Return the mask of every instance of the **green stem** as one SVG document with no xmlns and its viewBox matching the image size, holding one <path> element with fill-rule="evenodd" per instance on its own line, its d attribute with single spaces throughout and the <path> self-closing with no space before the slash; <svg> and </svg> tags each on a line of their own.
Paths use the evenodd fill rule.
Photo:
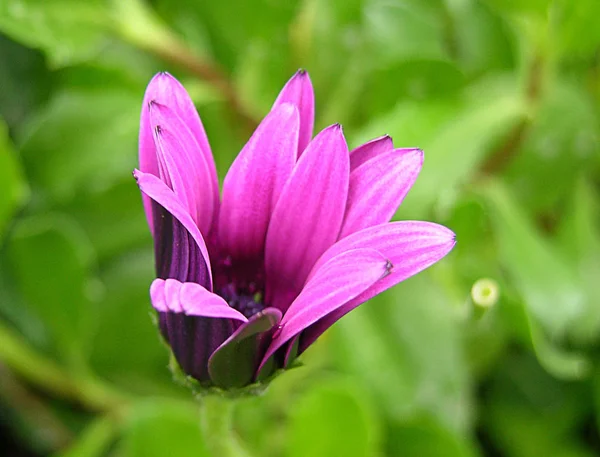
<svg viewBox="0 0 600 457">
<path fill-rule="evenodd" d="M 114 31 L 123 40 L 139 48 L 147 51 L 167 61 L 184 68 L 210 85 L 223 97 L 244 128 L 250 133 L 257 127 L 258 121 L 247 109 L 240 98 L 233 83 L 228 77 L 223 69 L 215 62 L 210 60 L 207 56 L 199 57 L 183 43 L 175 33 L 165 24 L 161 20 L 147 4 L 141 0 L 114 0 Z"/>
<path fill-rule="evenodd" d="M 204 434 L 210 453 L 215 457 L 249 457 L 250 454 L 240 445 L 238 438 L 234 433 L 232 427 L 232 423 L 235 400 L 215 395 L 207 395 L 201 398 L 201 423 Z"/>
<path fill-rule="evenodd" d="M 119 413 L 126 405 L 126 398 L 121 394 L 114 391 L 97 379 L 91 376 L 79 377 L 74 377 L 52 361 L 39 354 L 19 335 L 0 321 L 0 360 L 13 372 L 24 379 L 30 384 L 50 394 L 70 400 L 80 404 L 89 410 Z"/>
</svg>

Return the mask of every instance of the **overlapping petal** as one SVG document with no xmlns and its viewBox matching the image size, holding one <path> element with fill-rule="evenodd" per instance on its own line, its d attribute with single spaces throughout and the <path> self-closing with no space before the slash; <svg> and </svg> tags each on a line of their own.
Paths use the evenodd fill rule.
<svg viewBox="0 0 600 457">
<path fill-rule="evenodd" d="M 224 181 L 222 210 L 220 214 L 219 233 L 220 244 L 224 251 L 237 260 L 262 259 L 265 246 L 265 241 L 271 213 L 284 185 L 291 174 L 296 161 L 299 123 L 298 111 L 294 105 L 287 103 L 277 105 L 262 122 L 233 163 Z"/>
<path fill-rule="evenodd" d="M 311 344 L 328 328 L 345 314 L 376 295 L 427 268 L 442 258 L 451 251 L 455 244 L 455 236 L 453 232 L 445 227 L 434 223 L 417 221 L 399 221 L 367 228 L 340 240 L 327 251 L 319 260 L 311 273 L 311 277 L 316 276 L 320 266 L 344 252 L 360 248 L 370 248 L 382 253 L 394 266 L 389 275 L 374 284 L 359 295 L 338 308 L 334 311 L 313 324 L 304 331 L 300 342 L 299 353 L 303 352 Z"/>
<path fill-rule="evenodd" d="M 299 70 L 286 84 L 275 101 L 274 107 L 284 103 L 290 103 L 296 106 L 299 112 L 300 127 L 299 127 L 298 156 L 300 156 L 311 140 L 313 132 L 315 107 L 314 94 L 311 80 L 307 72 L 303 70 Z"/>
<path fill-rule="evenodd" d="M 391 263 L 378 250 L 358 248 L 342 252 L 321 265 L 286 312 L 281 323 L 281 330 L 276 334 L 263 359 L 261 366 L 284 344 L 303 330 L 362 293 L 389 273 L 392 267 Z"/>
<path fill-rule="evenodd" d="M 134 174 L 141 191 L 156 205 L 153 212 L 153 220 L 157 274 L 162 279 L 173 278 L 183 281 L 193 281 L 203 285 L 208 289 L 212 288 L 212 272 L 207 247 L 201 234 L 190 215 L 171 189 L 156 176 L 136 170 Z"/>
<path fill-rule="evenodd" d="M 421 169 L 423 162 L 423 152 L 418 149 L 394 149 L 377 155 L 366 161 L 351 172 L 347 205 L 343 225 L 340 236 L 342 238 L 363 228 L 381 224 L 389 221 L 414 183 Z"/>
<path fill-rule="evenodd" d="M 265 251 L 266 291 L 266 302 L 284 311 L 300 291 L 312 266 L 322 253 L 336 241 L 340 231 L 346 204 L 349 181 L 349 162 L 347 146 L 340 125 L 333 125 L 320 132 L 304 151 L 283 190 L 273 212 L 267 235 Z"/>
<path fill-rule="evenodd" d="M 139 142 L 139 153 L 140 171 L 159 176 L 159 168 L 156 147 L 153 135 L 154 130 L 151 125 L 150 114 L 150 106 L 152 102 L 169 107 L 174 115 L 171 119 L 178 118 L 186 127 L 191 134 L 198 148 L 193 152 L 201 157 L 206 166 L 209 179 L 212 184 L 210 189 L 205 189 L 208 198 L 212 198 L 214 208 L 218 208 L 219 200 L 218 191 L 219 187 L 215 164 L 204 128 L 197 112 L 191 100 L 184 87 L 168 73 L 159 73 L 150 81 L 145 94 L 141 112 Z M 153 231 L 153 225 L 152 206 L 150 201 L 145 195 L 143 197 L 146 214 L 151 231 Z"/>
<path fill-rule="evenodd" d="M 148 107 L 151 127 L 153 131 L 159 165 L 159 177 L 171 187 L 175 194 L 186 207 L 203 235 L 208 236 L 213 226 L 217 209 L 214 196 L 217 195 L 216 201 L 218 206 L 218 189 L 213 188 L 212 178 L 209 167 L 203 154 L 199 154 L 199 146 L 189 129 L 170 107 L 152 101 Z"/>
<path fill-rule="evenodd" d="M 394 148 L 392 139 L 388 134 L 374 139 L 357 147 L 350 151 L 350 169 L 352 171 L 367 161 L 377 156 L 382 153 L 388 152 Z"/>
</svg>

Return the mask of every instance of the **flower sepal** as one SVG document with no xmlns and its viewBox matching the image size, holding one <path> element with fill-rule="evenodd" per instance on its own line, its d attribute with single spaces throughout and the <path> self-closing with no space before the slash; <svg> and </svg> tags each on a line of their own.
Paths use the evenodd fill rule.
<svg viewBox="0 0 600 457">
<path fill-rule="evenodd" d="M 201 402 L 205 396 L 214 396 L 229 399 L 237 399 L 260 396 L 266 392 L 272 382 L 283 373 L 303 366 L 302 362 L 296 359 L 287 367 L 278 369 L 264 376 L 259 375 L 259 379 L 251 384 L 241 387 L 224 389 L 207 383 L 202 383 L 191 376 L 187 375 L 183 372 L 173 354 L 171 352 L 169 367 L 175 382 L 189 389 L 197 400 Z M 261 370 L 261 374 L 266 372 Z"/>
</svg>

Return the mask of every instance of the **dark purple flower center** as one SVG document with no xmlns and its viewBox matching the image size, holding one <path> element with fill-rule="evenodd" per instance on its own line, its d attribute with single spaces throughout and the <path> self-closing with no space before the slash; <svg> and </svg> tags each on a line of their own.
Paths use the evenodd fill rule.
<svg viewBox="0 0 600 457">
<path fill-rule="evenodd" d="M 250 283 L 245 287 L 237 287 L 234 283 L 230 283 L 218 290 L 218 294 L 229 304 L 229 306 L 239 311 L 248 318 L 261 311 L 266 307 L 262 301 L 263 295 L 254 283 Z"/>
</svg>

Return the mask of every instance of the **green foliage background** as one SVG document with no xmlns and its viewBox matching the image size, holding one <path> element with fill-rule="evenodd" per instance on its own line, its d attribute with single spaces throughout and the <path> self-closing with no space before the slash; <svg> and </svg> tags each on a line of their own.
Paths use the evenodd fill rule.
<svg viewBox="0 0 600 457">
<path fill-rule="evenodd" d="M 0 0 L 0 447 L 2 456 L 209 456 L 192 396 L 173 382 L 167 368 L 168 354 L 152 324 L 148 295 L 153 269 L 151 241 L 131 171 L 136 166 L 139 109 L 145 85 L 156 71 L 169 70 L 187 86 L 206 125 L 221 177 L 247 138 L 251 124 L 266 113 L 281 86 L 300 67 L 309 70 L 317 96 L 317 128 L 341 121 L 351 147 L 386 132 L 400 145 L 424 148 L 426 164 L 416 185 L 397 214 L 397 219 L 426 219 L 446 224 L 458 234 L 457 248 L 439 264 L 368 303 L 339 322 L 302 358 L 305 366 L 278 378 L 264 396 L 239 402 L 234 423 L 241 442 L 252 456 L 571 457 L 600 456 L 600 234 L 599 225 L 600 3 L 596 0 L 237 0 Z M 481 310 L 470 293 L 474 282 L 489 277 L 498 283 L 499 299 L 491 309 Z"/>
</svg>

